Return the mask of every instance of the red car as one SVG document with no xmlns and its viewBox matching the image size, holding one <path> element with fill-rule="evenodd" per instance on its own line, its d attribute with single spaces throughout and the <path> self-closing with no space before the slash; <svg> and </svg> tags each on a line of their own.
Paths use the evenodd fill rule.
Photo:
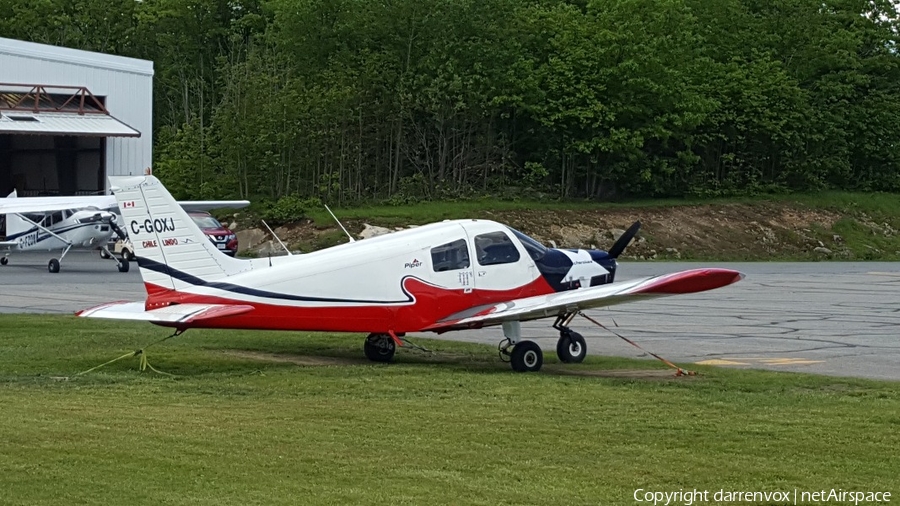
<svg viewBox="0 0 900 506">
<path fill-rule="evenodd" d="M 230 256 L 235 256 L 238 249 L 238 241 L 236 235 L 229 229 L 224 226 L 215 218 L 207 212 L 199 211 L 192 211 L 188 213 L 198 227 L 204 232 L 220 251 Z"/>
</svg>

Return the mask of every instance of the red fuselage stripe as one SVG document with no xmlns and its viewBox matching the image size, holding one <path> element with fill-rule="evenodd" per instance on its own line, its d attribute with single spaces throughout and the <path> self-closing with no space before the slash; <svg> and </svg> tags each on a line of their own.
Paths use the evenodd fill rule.
<svg viewBox="0 0 900 506">
<path fill-rule="evenodd" d="M 149 283 L 145 283 L 148 296 L 146 306 L 148 310 L 176 303 L 218 304 L 252 306 L 253 310 L 243 314 L 195 321 L 183 326 L 194 328 L 222 328 L 276 330 L 352 332 L 414 332 L 430 327 L 443 318 L 461 311 L 480 305 L 493 304 L 519 298 L 552 293 L 552 289 L 542 276 L 529 283 L 511 290 L 447 289 L 428 284 L 413 278 L 407 278 L 404 287 L 414 300 L 410 304 L 308 306 L 286 305 L 241 300 L 225 297 L 195 294 L 171 290 Z"/>
</svg>

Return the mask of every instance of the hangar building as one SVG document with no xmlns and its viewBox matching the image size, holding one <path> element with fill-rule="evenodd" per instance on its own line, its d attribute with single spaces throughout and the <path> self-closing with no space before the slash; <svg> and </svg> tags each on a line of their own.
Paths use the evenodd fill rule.
<svg viewBox="0 0 900 506">
<path fill-rule="evenodd" d="M 19 196 L 61 195 L 80 195 L 102 193 L 107 187 L 106 175 L 140 175 L 152 164 L 152 90 L 153 62 L 142 60 L 8 39 L 0 38 L 0 198 L 16 189 Z"/>
</svg>

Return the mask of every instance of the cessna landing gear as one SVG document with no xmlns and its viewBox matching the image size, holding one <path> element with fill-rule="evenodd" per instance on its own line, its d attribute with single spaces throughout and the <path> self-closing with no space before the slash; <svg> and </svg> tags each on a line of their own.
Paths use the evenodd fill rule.
<svg viewBox="0 0 900 506">
<path fill-rule="evenodd" d="M 51 273 L 58 273 L 60 270 L 60 263 L 65 256 L 71 248 L 73 244 L 69 243 L 63 251 L 59 259 L 54 259 L 56 258 L 51 259 L 48 263 L 48 271 Z"/>
<path fill-rule="evenodd" d="M 4 265 L 4 266 L 8 264 L 8 257 L 4 256 L 2 257 L 0 257 L 0 265 Z"/>
<path fill-rule="evenodd" d="M 106 246 L 102 246 L 100 252 L 101 258 L 107 259 L 111 259 L 116 262 L 118 271 L 124 273 L 129 271 L 130 265 L 128 261 L 123 257 L 121 260 L 116 258 L 108 249 Z"/>
<path fill-rule="evenodd" d="M 392 337 L 388 334 L 384 334 L 372 333 L 367 336 L 364 345 L 364 351 L 367 358 L 372 361 L 377 362 L 389 362 L 392 360 L 396 350 L 396 345 Z"/>
<path fill-rule="evenodd" d="M 557 354 L 561 362 L 566 363 L 580 363 L 584 360 L 586 353 L 586 344 L 583 336 L 579 333 L 571 330 L 568 326 L 577 313 L 566 313 L 566 314 L 558 316 L 552 327 L 560 332 L 560 337 L 557 343 Z"/>
</svg>

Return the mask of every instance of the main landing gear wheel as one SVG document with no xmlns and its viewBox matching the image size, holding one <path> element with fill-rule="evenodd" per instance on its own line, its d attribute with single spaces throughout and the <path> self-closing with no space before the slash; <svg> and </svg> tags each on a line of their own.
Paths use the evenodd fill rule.
<svg viewBox="0 0 900 506">
<path fill-rule="evenodd" d="M 517 343 L 514 347 L 510 357 L 510 361 L 512 369 L 517 372 L 536 372 L 540 370 L 543 362 L 542 350 L 535 342 L 525 340 Z"/>
<path fill-rule="evenodd" d="M 8 264 L 8 257 L 7 257 L 3 256 L 5 257 L 0 257 L 0 265 L 4 265 L 4 266 Z"/>
<path fill-rule="evenodd" d="M 109 253 L 107 253 L 107 251 L 103 249 L 101 249 L 99 255 L 101 259 L 109 259 L 110 257 Z"/>
<path fill-rule="evenodd" d="M 119 262 L 117 267 L 119 272 L 125 273 L 129 272 L 130 267 L 130 263 L 127 261 L 123 260 Z"/>
<path fill-rule="evenodd" d="M 366 339 L 364 345 L 364 351 L 367 358 L 372 361 L 377 362 L 389 362 L 392 360 L 396 350 L 396 345 L 392 337 L 388 334 L 370 334 Z"/>
<path fill-rule="evenodd" d="M 49 261 L 48 265 L 48 269 L 50 273 L 58 273 L 60 270 L 60 261 L 54 258 Z"/>
<path fill-rule="evenodd" d="M 586 355 L 586 344 L 584 338 L 580 333 L 568 329 L 560 331 L 560 337 L 557 343 L 557 354 L 561 362 L 566 363 L 581 363 L 584 359 Z"/>
</svg>

